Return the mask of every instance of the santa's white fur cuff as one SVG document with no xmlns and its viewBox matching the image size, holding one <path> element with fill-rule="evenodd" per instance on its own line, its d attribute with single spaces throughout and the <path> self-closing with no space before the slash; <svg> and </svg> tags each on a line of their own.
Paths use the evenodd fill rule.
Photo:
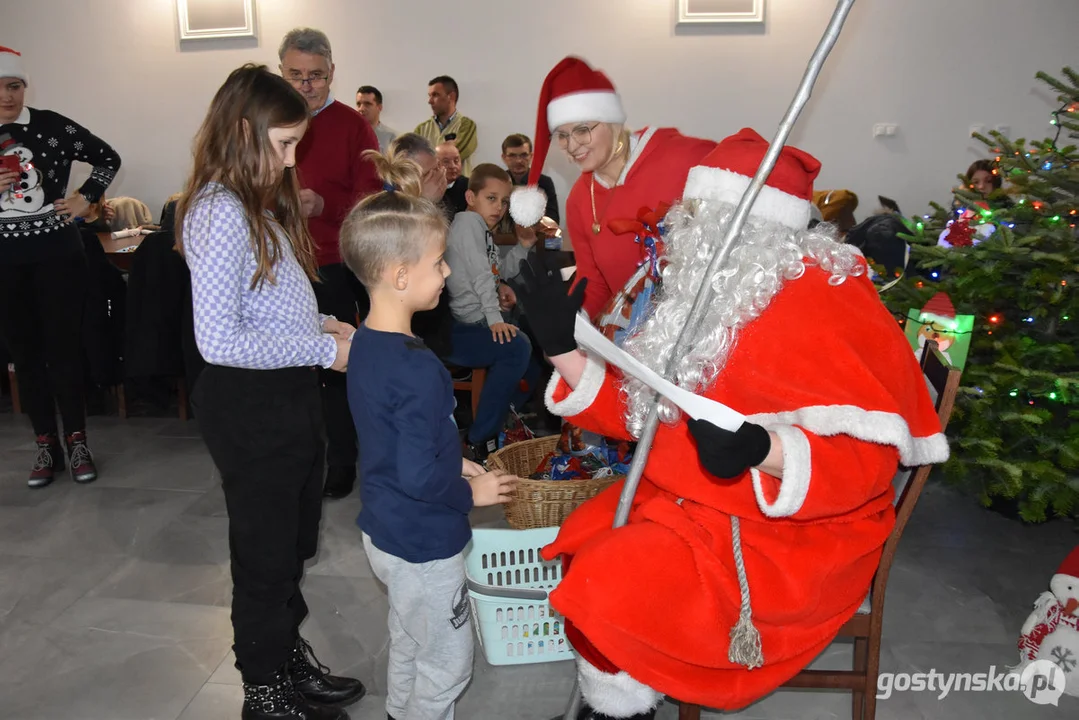
<svg viewBox="0 0 1079 720">
<path fill-rule="evenodd" d="M 759 508 L 765 516 L 775 518 L 792 516 L 800 510 L 806 498 L 810 484 L 812 459 L 808 439 L 801 429 L 793 426 L 777 425 L 765 428 L 776 433 L 782 443 L 783 459 L 783 476 L 780 482 L 780 490 L 774 502 L 769 503 L 764 493 L 760 471 L 754 467 L 751 471 L 754 491 Z"/>
<path fill-rule="evenodd" d="M 578 658 L 577 665 L 581 691 L 585 700 L 592 708 L 600 713 L 614 717 L 629 717 L 647 712 L 657 706 L 662 698 L 660 693 L 630 677 L 626 672 L 612 674 L 601 671 L 582 658 Z"/>
<path fill-rule="evenodd" d="M 563 378 L 558 371 L 554 372 L 545 393 L 545 405 L 552 414 L 562 417 L 571 417 L 579 414 L 592 405 L 602 387 L 606 374 L 606 365 L 603 360 L 594 358 L 586 353 L 586 364 L 578 385 L 563 400 L 556 402 L 553 396 Z"/>
</svg>

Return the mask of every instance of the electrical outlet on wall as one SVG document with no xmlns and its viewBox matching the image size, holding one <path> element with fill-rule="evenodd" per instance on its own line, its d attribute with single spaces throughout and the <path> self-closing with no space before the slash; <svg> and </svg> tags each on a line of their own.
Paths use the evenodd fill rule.
<svg viewBox="0 0 1079 720">
<path fill-rule="evenodd" d="M 873 125 L 873 138 L 896 136 L 899 125 L 892 123 L 878 123 Z"/>
</svg>

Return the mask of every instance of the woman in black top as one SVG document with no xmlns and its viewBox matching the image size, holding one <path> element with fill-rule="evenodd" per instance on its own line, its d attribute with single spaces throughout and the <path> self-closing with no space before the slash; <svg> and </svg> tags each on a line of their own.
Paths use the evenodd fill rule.
<svg viewBox="0 0 1079 720">
<path fill-rule="evenodd" d="M 110 146 L 74 122 L 54 112 L 29 108 L 23 104 L 28 78 L 18 52 L 0 46 L 0 157 L 12 157 L 0 166 L 0 335 L 8 346 L 17 371 L 19 392 L 37 437 L 37 456 L 27 484 L 41 488 L 52 482 L 55 473 L 69 464 L 74 481 L 84 483 L 97 479 L 97 472 L 86 441 L 81 336 L 81 327 L 87 268 L 81 237 L 74 220 L 86 213 L 90 204 L 99 200 L 119 170 L 120 158 Z M 92 174 L 75 194 L 65 195 L 72 163 L 77 160 L 93 165 Z M 66 455 L 60 443 L 55 409 L 58 404 L 68 447 Z"/>
</svg>

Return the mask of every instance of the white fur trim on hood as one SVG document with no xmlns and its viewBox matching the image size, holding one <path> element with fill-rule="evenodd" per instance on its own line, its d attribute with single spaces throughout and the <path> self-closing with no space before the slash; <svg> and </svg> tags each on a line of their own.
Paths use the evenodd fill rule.
<svg viewBox="0 0 1079 720">
<path fill-rule="evenodd" d="M 719 168 L 698 166 L 690 169 L 683 195 L 684 200 L 696 199 L 720 202 L 737 206 L 751 181 L 750 177 Z M 773 187 L 764 185 L 750 211 L 750 216 L 770 222 L 776 222 L 797 230 L 806 230 L 811 214 L 811 202 Z"/>
</svg>

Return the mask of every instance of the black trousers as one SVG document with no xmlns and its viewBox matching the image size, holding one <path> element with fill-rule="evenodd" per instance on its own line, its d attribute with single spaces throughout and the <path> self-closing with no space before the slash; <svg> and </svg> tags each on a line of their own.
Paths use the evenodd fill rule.
<svg viewBox="0 0 1079 720">
<path fill-rule="evenodd" d="M 324 368 L 320 373 L 327 444 L 327 465 L 332 466 L 355 466 L 358 458 L 357 438 L 347 399 L 346 374 Z M 355 325 L 358 312 L 361 318 L 365 318 L 369 309 L 368 297 L 362 285 L 350 270 L 343 264 L 322 265 L 319 269 L 320 282 L 313 284 L 319 311 L 324 314 L 333 315 L 340 321 Z"/>
<path fill-rule="evenodd" d="M 304 562 L 316 554 L 321 513 L 324 457 L 318 377 L 315 369 L 249 370 L 206 365 L 192 394 L 202 434 L 221 476 L 229 520 L 229 540 L 233 588 L 232 611 L 236 664 L 245 682 L 261 683 L 285 663 L 298 637 L 298 627 L 309 612 L 300 588 Z"/>
<path fill-rule="evenodd" d="M 36 434 L 58 433 L 55 410 L 59 406 L 65 432 L 70 433 L 86 430 L 83 363 L 82 322 L 87 283 L 87 260 L 81 250 L 76 254 L 28 264 L 0 264 L 0 334 L 7 345 L 16 370 L 21 401 L 30 418 Z"/>
</svg>

